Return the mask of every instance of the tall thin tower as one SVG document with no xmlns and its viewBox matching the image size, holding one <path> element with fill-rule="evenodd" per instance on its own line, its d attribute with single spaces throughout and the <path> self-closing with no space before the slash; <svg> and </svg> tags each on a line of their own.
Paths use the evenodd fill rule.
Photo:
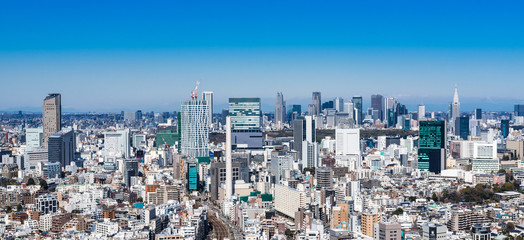
<svg viewBox="0 0 524 240">
<path fill-rule="evenodd" d="M 281 126 L 285 123 L 285 116 L 286 112 L 285 107 L 285 103 L 283 95 L 280 91 L 279 93 L 278 91 L 275 103 L 275 122 L 280 130 Z"/>
<path fill-rule="evenodd" d="M 319 92 L 313 92 L 312 95 L 312 104 L 314 107 L 314 111 L 313 113 L 309 113 L 309 115 L 319 115 L 321 111 L 321 93 Z"/>
<path fill-rule="evenodd" d="M 206 91 L 202 92 L 202 100 L 204 100 L 208 106 L 208 112 L 209 116 L 208 118 L 208 122 L 210 125 L 210 127 L 213 123 L 213 92 L 211 91 Z"/>
<path fill-rule="evenodd" d="M 42 121 L 43 127 L 43 131 L 42 148 L 47 148 L 48 144 L 48 138 L 61 130 L 61 95 L 58 93 L 51 93 L 44 99 L 43 104 L 43 110 L 42 112 L 43 116 Z"/>
<path fill-rule="evenodd" d="M 459 100 L 457 87 L 455 87 L 455 90 L 452 105 L 452 119 L 454 123 L 455 121 L 455 119 L 459 117 L 460 117 L 460 104 Z"/>
<path fill-rule="evenodd" d="M 225 182 L 226 190 L 226 199 L 231 197 L 233 193 L 232 164 L 231 135 L 231 120 L 230 116 L 227 116 L 226 119 L 226 156 L 225 154 L 226 160 L 226 184 Z"/>
</svg>

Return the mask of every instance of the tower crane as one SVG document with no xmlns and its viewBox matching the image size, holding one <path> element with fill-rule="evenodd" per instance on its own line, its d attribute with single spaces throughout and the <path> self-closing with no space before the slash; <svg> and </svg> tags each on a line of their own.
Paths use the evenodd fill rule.
<svg viewBox="0 0 524 240">
<path fill-rule="evenodd" d="M 198 96 L 197 91 L 200 81 L 201 80 L 197 80 L 195 89 L 191 92 L 191 99 L 193 100 L 197 100 Z"/>
</svg>

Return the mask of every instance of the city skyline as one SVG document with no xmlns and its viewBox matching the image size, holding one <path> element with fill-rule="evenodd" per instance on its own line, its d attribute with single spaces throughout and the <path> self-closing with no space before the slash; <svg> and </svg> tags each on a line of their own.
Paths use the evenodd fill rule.
<svg viewBox="0 0 524 240">
<path fill-rule="evenodd" d="M 38 108 L 41 97 L 55 91 L 64 94 L 64 110 L 75 112 L 109 112 L 138 109 L 160 111 L 177 110 L 180 103 L 187 99 L 197 78 L 202 79 L 202 89 L 215 92 L 215 106 L 226 105 L 229 97 L 261 97 L 264 111 L 272 110 L 275 92 L 282 92 L 289 104 L 307 104 L 311 92 L 320 90 L 326 98 L 364 96 L 364 106 L 369 106 L 369 96 L 376 93 L 397 98 L 409 107 L 423 103 L 436 106 L 427 109 L 443 111 L 451 100 L 453 86 L 458 85 L 464 110 L 472 110 L 476 107 L 494 111 L 511 110 L 512 105 L 524 102 L 519 91 L 523 86 L 524 34 L 519 3 L 500 4 L 476 1 L 428 3 L 409 1 L 403 4 L 339 2 L 320 4 L 308 2 L 264 3 L 207 3 L 206 7 L 198 4 L 159 2 L 152 6 L 139 3 L 105 3 L 101 8 L 98 4 L 58 2 L 34 3 L 33 8 L 17 2 L 6 3 L 1 10 L 0 21 L 12 23 L 0 27 L 7 37 L 0 38 L 0 82 L 8 91 L 0 95 L 0 111 L 14 111 Z"/>
</svg>

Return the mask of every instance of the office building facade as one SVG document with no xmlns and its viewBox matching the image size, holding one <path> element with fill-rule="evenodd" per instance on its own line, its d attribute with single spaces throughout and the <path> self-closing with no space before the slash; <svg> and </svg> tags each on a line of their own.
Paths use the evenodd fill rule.
<svg viewBox="0 0 524 240">
<path fill-rule="evenodd" d="M 354 105 L 355 112 L 354 117 L 355 121 L 358 125 L 362 124 L 363 120 L 362 110 L 363 104 L 362 97 L 360 96 L 354 96 L 352 99 L 352 101 Z"/>
<path fill-rule="evenodd" d="M 42 147 L 47 148 L 48 138 L 52 135 L 56 133 L 61 130 L 61 95 L 57 93 L 52 93 L 45 98 L 43 102 L 43 112 L 42 110 L 43 117 L 42 121 L 43 127 L 43 132 Z"/>
<path fill-rule="evenodd" d="M 382 95 L 378 94 L 375 94 L 371 96 L 371 108 L 378 111 L 380 120 L 383 121 L 384 117 L 383 115 L 384 107 L 383 108 L 384 103 L 384 99 Z"/>
<path fill-rule="evenodd" d="M 209 156 L 209 125 L 208 121 L 209 115 L 209 107 L 205 101 L 197 100 L 189 100 L 182 103 L 181 108 L 179 125 L 181 125 L 181 153 L 190 157 L 202 157 Z"/>
<path fill-rule="evenodd" d="M 445 160 L 446 156 L 446 126 L 445 121 L 421 121 L 419 128 L 419 137 L 418 160 L 418 169 L 433 172 L 438 174 L 445 169 L 446 164 Z"/>
<path fill-rule="evenodd" d="M 33 150 L 33 149 L 42 147 L 43 135 L 43 129 L 41 128 L 27 128 L 26 131 L 26 149 L 29 151 Z"/>
<path fill-rule="evenodd" d="M 48 162 L 57 162 L 61 164 L 61 167 L 65 167 L 69 165 L 74 159 L 74 153 L 76 148 L 75 143 L 74 131 L 71 129 L 65 129 L 56 133 L 48 138 Z"/>
<path fill-rule="evenodd" d="M 281 129 L 283 124 L 286 122 L 286 110 L 284 98 L 282 93 L 280 92 L 278 92 L 276 98 L 275 103 L 274 122 L 277 127 L 277 129 Z"/>
<path fill-rule="evenodd" d="M 202 94 L 202 99 L 208 106 L 208 122 L 211 126 L 213 123 L 213 115 L 214 111 L 213 110 L 213 96 L 215 94 L 211 91 L 203 91 Z"/>
</svg>

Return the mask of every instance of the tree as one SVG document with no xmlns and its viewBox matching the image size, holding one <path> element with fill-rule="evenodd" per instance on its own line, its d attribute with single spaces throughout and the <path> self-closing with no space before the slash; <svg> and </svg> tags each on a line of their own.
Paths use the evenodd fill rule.
<svg viewBox="0 0 524 240">
<path fill-rule="evenodd" d="M 12 211 L 12 207 L 11 206 L 7 206 L 6 208 L 6 212 L 9 213 Z"/>
<path fill-rule="evenodd" d="M 506 170 L 504 169 L 499 169 L 498 173 L 506 173 Z"/>
<path fill-rule="evenodd" d="M 395 215 L 399 215 L 403 214 L 403 209 L 402 208 L 398 208 L 392 213 Z"/>
<path fill-rule="evenodd" d="M 41 179 L 39 183 L 39 184 L 43 189 L 48 190 L 48 186 L 47 182 L 43 179 Z"/>
<path fill-rule="evenodd" d="M 505 229 L 508 233 L 514 230 L 515 230 L 515 226 L 513 222 L 508 222 L 506 225 Z"/>
<path fill-rule="evenodd" d="M 21 212 L 22 210 L 23 209 L 21 204 L 19 203 L 17 206 L 17 212 Z"/>
<path fill-rule="evenodd" d="M 410 202 L 415 202 L 416 201 L 416 197 L 412 196 L 411 196 L 408 198 Z"/>
<path fill-rule="evenodd" d="M 438 198 L 436 194 L 437 193 L 433 193 L 432 195 L 432 199 L 434 202 L 438 202 Z"/>
<path fill-rule="evenodd" d="M 29 178 L 28 182 L 27 183 L 28 186 L 33 185 L 35 185 L 36 184 L 33 178 Z"/>
<path fill-rule="evenodd" d="M 513 191 L 514 189 L 514 187 L 512 183 L 508 182 L 503 184 L 501 189 L 503 190 L 501 191 Z"/>
<path fill-rule="evenodd" d="M 285 230 L 285 234 L 289 239 L 293 239 L 294 237 L 294 232 L 289 229 L 287 229 Z"/>
</svg>

